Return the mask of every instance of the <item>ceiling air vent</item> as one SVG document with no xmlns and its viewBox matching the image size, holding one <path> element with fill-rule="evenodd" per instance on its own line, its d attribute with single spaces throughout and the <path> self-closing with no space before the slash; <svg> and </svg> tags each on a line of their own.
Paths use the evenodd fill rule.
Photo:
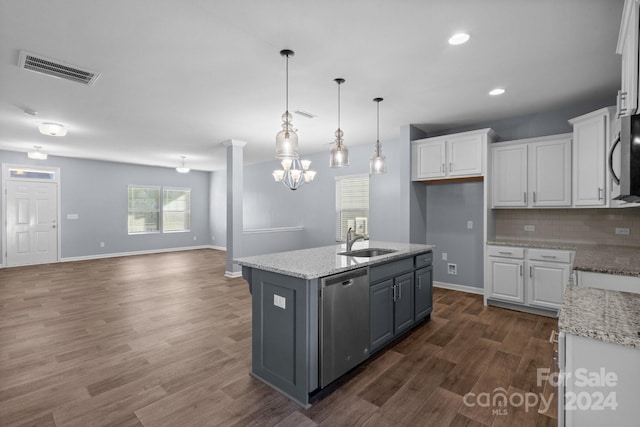
<svg viewBox="0 0 640 427">
<path fill-rule="evenodd" d="M 99 73 L 90 70 L 77 68 L 78 67 L 48 58 L 23 51 L 21 50 L 19 60 L 19 68 L 48 75 L 54 77 L 68 80 L 80 83 L 89 86 L 93 84 L 99 76 Z"/>
</svg>

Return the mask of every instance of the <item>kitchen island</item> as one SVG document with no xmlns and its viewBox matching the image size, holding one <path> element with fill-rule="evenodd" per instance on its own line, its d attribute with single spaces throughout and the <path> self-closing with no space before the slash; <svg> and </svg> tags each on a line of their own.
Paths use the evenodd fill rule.
<svg viewBox="0 0 640 427">
<path fill-rule="evenodd" d="M 313 397 L 345 373 L 417 325 L 430 318 L 432 307 L 432 246 L 426 245 L 368 241 L 355 243 L 353 249 L 381 248 L 392 252 L 369 257 L 344 255 L 345 245 L 337 245 L 235 259 L 234 262 L 242 266 L 243 276 L 248 283 L 252 298 L 252 375 L 284 394 L 304 407 L 309 407 Z"/>
</svg>

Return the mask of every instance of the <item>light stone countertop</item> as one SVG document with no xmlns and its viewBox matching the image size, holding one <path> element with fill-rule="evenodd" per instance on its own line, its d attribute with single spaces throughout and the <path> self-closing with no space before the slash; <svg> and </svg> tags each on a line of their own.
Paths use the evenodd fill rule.
<svg viewBox="0 0 640 427">
<path fill-rule="evenodd" d="M 576 251 L 573 263 L 573 269 L 581 271 L 640 277 L 640 247 L 611 245 L 599 245 L 538 241 L 512 240 L 499 240 L 495 241 L 488 241 L 487 245 L 510 246 L 529 248 L 572 250 Z"/>
<path fill-rule="evenodd" d="M 346 250 L 345 244 L 282 252 L 234 259 L 233 262 L 240 265 L 305 279 L 312 279 L 331 275 L 358 268 L 391 261 L 430 251 L 436 246 L 419 244 L 373 241 L 356 241 L 351 250 L 370 248 L 378 248 L 393 249 L 397 252 L 368 258 L 338 255 Z"/>
<path fill-rule="evenodd" d="M 563 332 L 579 336 L 591 338 L 640 350 L 640 294 L 630 293 L 569 285 L 565 287 L 563 302 L 560 312 L 558 323 L 559 329 Z"/>
</svg>

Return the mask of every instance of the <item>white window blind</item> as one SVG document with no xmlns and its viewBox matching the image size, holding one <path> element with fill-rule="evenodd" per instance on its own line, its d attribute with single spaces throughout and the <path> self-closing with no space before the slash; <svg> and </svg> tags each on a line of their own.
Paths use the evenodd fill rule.
<svg viewBox="0 0 640 427">
<path fill-rule="evenodd" d="M 358 234 L 368 234 L 369 192 L 369 175 L 359 175 L 355 176 L 340 177 L 336 178 L 336 241 L 345 241 L 349 227 Z"/>
<path fill-rule="evenodd" d="M 128 186 L 128 234 L 160 232 L 160 187 L 138 186 Z"/>
<path fill-rule="evenodd" d="M 171 188 L 163 187 L 163 217 L 162 226 L 163 232 L 181 232 L 190 230 L 190 189 L 185 189 Z"/>
</svg>

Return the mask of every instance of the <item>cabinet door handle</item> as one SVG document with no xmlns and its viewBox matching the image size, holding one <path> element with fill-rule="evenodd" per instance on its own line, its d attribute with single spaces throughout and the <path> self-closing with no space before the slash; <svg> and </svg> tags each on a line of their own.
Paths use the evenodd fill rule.
<svg viewBox="0 0 640 427">
<path fill-rule="evenodd" d="M 520 267 L 520 276 L 523 276 L 523 267 L 522 265 L 518 266 Z"/>
<path fill-rule="evenodd" d="M 524 203 L 527 204 L 527 193 L 526 191 L 522 194 L 524 194 Z"/>
<path fill-rule="evenodd" d="M 445 173 L 445 163 L 442 163 L 441 166 L 441 173 Z"/>
<path fill-rule="evenodd" d="M 602 200 L 603 198 L 603 188 L 598 188 L 598 200 Z"/>
<path fill-rule="evenodd" d="M 453 163 L 449 162 L 449 172 L 453 171 L 452 170 L 452 164 Z"/>
<path fill-rule="evenodd" d="M 555 259 L 558 257 L 554 255 L 542 255 L 542 258 Z"/>
<path fill-rule="evenodd" d="M 529 271 L 529 276 L 530 278 L 533 277 L 532 274 L 532 266 L 530 266 Z"/>
<path fill-rule="evenodd" d="M 421 277 L 418 277 L 418 282 L 416 286 L 417 289 L 420 290 L 421 290 Z"/>
<path fill-rule="evenodd" d="M 497 252 L 502 255 L 512 255 L 512 252 L 502 251 Z"/>
<path fill-rule="evenodd" d="M 618 94 L 619 104 L 619 108 L 618 117 L 624 116 L 626 112 L 626 108 L 623 108 L 623 101 L 626 101 L 627 96 L 627 92 L 619 91 Z"/>
<path fill-rule="evenodd" d="M 536 198 L 537 200 L 536 195 L 536 191 L 533 191 L 533 201 L 534 205 L 536 202 Z"/>
</svg>

